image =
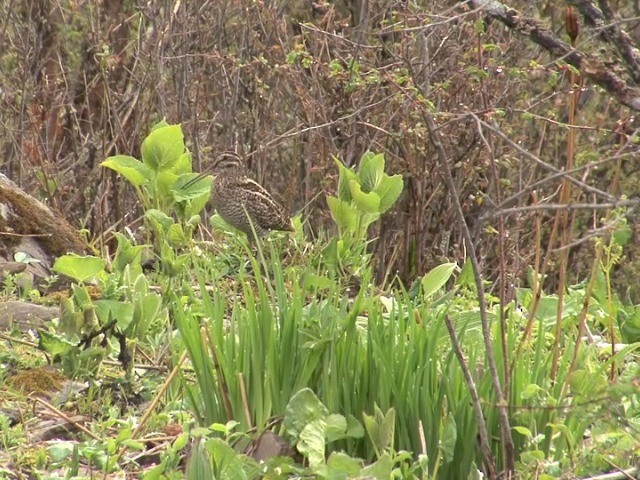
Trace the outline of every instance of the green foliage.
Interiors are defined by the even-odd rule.
[[[72,254],[61,257],[55,262],[54,271],[69,276],[80,283],[72,285],[72,297],[61,300],[61,313],[57,332],[41,331],[38,346],[61,362],[64,371],[71,376],[90,377],[105,359],[115,352],[130,375],[133,365],[133,345],[145,339],[153,325],[166,321],[166,312],[160,295],[152,291],[148,281],[141,271],[140,260],[141,246],[134,246],[122,235],[117,234],[118,248],[115,256],[113,273],[106,273],[104,260],[93,257],[84,257]],[[94,300],[85,281],[97,279],[103,296]]]
[[[339,230],[339,237],[331,241],[325,248],[324,253],[327,263],[345,266],[367,264],[369,258],[366,254],[367,234],[369,227],[394,205],[402,193],[403,181],[400,175],[391,176],[385,173],[385,160],[383,154],[375,154],[368,151],[361,158],[358,171],[347,168],[339,159],[333,158],[339,170],[339,176],[337,196],[327,196],[327,203],[333,219]]]
[[[310,389],[306,388],[294,394],[285,409],[284,425],[289,435],[294,438],[294,443],[300,453],[306,457],[312,470],[317,470],[326,463],[326,455],[325,448],[326,444],[347,438],[361,438],[364,432],[361,424],[353,417],[347,418],[337,414],[330,414],[325,406]]]
[[[459,367],[451,351],[443,316],[451,317],[470,365],[483,365],[484,353],[475,289],[466,263],[450,292],[446,288],[459,268],[453,262],[441,265],[424,275],[419,283],[421,293],[413,296],[399,289],[381,296],[365,280],[349,299],[339,294],[349,279],[330,275],[321,262],[309,262],[316,270],[294,265],[283,267],[272,250],[269,262],[252,268],[254,273],[237,272],[243,296],[225,297],[222,278],[204,272],[204,266],[198,266],[201,292],[205,287],[204,277],[215,285],[211,293],[176,310],[176,320],[193,366],[197,384],[184,383],[196,416],[204,426],[221,418],[236,418],[244,429],[244,405],[251,405],[252,424],[265,425],[273,416],[285,415],[284,430],[308,461],[308,471],[322,477],[371,473],[382,478],[477,478],[480,456],[467,446],[476,442],[476,422],[469,408],[471,400]],[[571,371],[572,345],[567,343],[557,375],[568,382],[567,390],[550,381],[551,357],[548,353],[555,324],[557,297],[543,294],[536,313],[535,341],[523,351],[511,373],[510,403],[517,450],[524,470],[536,465],[553,475],[553,458],[576,458],[580,440],[599,411],[587,396],[611,397],[607,380],[609,365],[630,354],[631,348],[604,363],[595,361],[596,350],[578,351],[578,368]],[[507,350],[510,361],[533,299],[528,289],[517,290],[517,307],[507,306]],[[498,418],[491,406],[495,400],[490,376],[479,366],[473,377],[484,405],[490,435],[499,438]],[[584,289],[575,287],[565,297],[566,322],[575,324],[584,302]],[[604,318],[606,306],[593,298],[589,316]],[[497,299],[490,297],[489,320],[496,325],[499,314]],[[500,338],[495,328],[495,348],[498,365],[502,365]],[[198,327],[197,318],[204,319],[205,336]],[[359,420],[363,421],[367,436],[363,438]],[[224,407],[226,395],[232,415]],[[424,441],[429,455],[420,452]]]
[[[52,269],[59,274],[65,275],[75,280],[76,282],[83,283],[105,276],[105,271],[106,261],[100,258],[89,256],[82,256],[75,254],[68,254],[56,259]]]
[[[393,447],[395,424],[395,410],[390,409],[385,416],[376,404],[375,407],[375,414],[371,416],[364,414],[364,424],[375,451],[377,457],[380,458],[385,450]]]
[[[186,150],[181,125],[169,125],[163,120],[154,126],[142,143],[141,151],[142,161],[127,155],[118,155],[107,158],[101,165],[113,170],[127,179],[135,189],[139,198],[146,210],[154,208],[170,215],[176,212],[181,220],[187,220],[200,212],[209,197],[212,179],[208,177],[203,178],[198,182],[190,183],[197,175],[191,172],[191,154]]]
[[[181,271],[186,261],[186,257],[176,253],[177,249],[188,248],[194,232],[201,221],[200,213],[209,199],[213,179],[209,176],[196,179],[198,175],[192,172],[191,155],[185,147],[181,125],[169,125],[163,120],[154,126],[142,143],[141,150],[142,161],[127,155],[118,155],[107,158],[101,165],[113,170],[127,179],[134,188],[145,210],[145,219],[154,234],[156,248],[161,257],[163,267],[172,274]]]
[[[446,284],[457,268],[457,264],[453,263],[446,263],[438,266],[423,276],[421,282],[422,292],[425,298],[429,298]]]

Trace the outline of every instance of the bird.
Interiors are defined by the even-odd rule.
[[[291,221],[283,206],[273,199],[270,193],[257,182],[248,176],[242,159],[237,153],[229,151],[218,154],[213,163],[212,169],[214,176],[212,198],[213,206],[221,217],[230,225],[246,234],[250,242],[254,239],[252,224],[257,237],[261,238],[272,230],[287,231],[293,231]]]

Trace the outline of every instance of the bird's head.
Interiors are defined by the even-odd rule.
[[[212,170],[215,175],[236,173],[240,173],[244,171],[244,164],[241,158],[237,153],[230,151],[219,153],[213,163]]]

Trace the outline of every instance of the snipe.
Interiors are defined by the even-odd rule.
[[[267,190],[258,183],[247,176],[243,162],[239,155],[234,152],[222,152],[215,160],[213,166],[214,179],[212,199],[214,207],[222,218],[233,227],[245,233],[251,242],[253,238],[252,224],[258,237],[262,237],[272,230],[293,231],[290,219],[286,214],[284,208],[274,200]]]

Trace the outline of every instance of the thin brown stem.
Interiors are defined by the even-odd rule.
[[[473,269],[478,298],[483,335],[486,352],[486,359],[490,372],[498,406],[498,414],[501,431],[501,437],[505,451],[506,478],[512,478],[515,474],[515,452],[507,409],[502,387],[496,366],[490,326],[487,314],[483,280],[473,238],[466,222],[459,198],[459,194],[451,172],[444,147],[436,130],[436,126],[431,114],[425,111],[423,115],[432,143],[436,150],[441,172],[447,186],[449,194],[465,240],[468,253]],[[479,426],[484,424],[484,417],[478,415],[481,409],[479,404],[473,406]],[[463,364],[465,359],[459,356],[458,360]],[[484,449],[489,448],[488,444],[480,447]]]

